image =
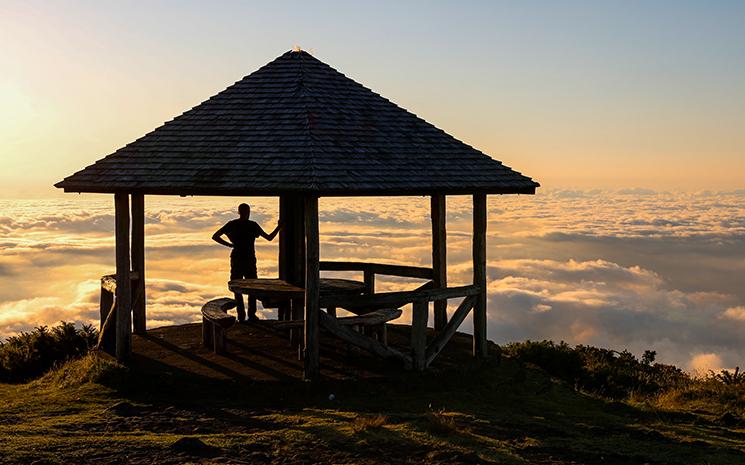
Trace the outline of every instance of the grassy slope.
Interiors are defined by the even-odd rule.
[[[384,383],[352,383],[311,386],[300,383],[283,386],[219,384],[207,380],[164,375],[157,380],[142,380],[106,360],[91,356],[68,364],[37,381],[20,385],[0,384],[0,463],[349,463],[651,463],[745,464],[745,429],[720,427],[713,414],[654,410],[650,407],[608,402],[578,393],[561,383],[554,382],[540,370],[522,367],[510,359],[451,374],[407,375]],[[207,446],[173,447],[173,443],[183,437],[198,438]],[[329,392],[337,395],[335,401],[328,401]]]

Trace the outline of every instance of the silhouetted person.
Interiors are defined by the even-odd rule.
[[[230,280],[241,279],[257,278],[257,273],[255,247],[255,239],[260,236],[271,242],[282,227],[280,223],[269,235],[256,222],[249,220],[251,207],[243,202],[238,208],[239,218],[230,221],[213,234],[212,239],[220,244],[232,248],[230,259]],[[243,299],[241,294],[236,293],[235,298],[237,306],[238,321],[244,321],[246,317]],[[256,299],[249,295],[248,301],[249,305],[248,320],[257,320],[256,311]],[[223,239],[223,235],[227,236],[230,242]]]

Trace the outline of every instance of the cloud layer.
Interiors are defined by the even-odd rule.
[[[630,190],[612,192],[554,190],[534,196],[497,196],[489,200],[489,337],[499,342],[547,338],[633,350],[657,349],[660,359],[694,370],[740,365],[745,355],[745,286],[741,286],[745,262],[745,191],[688,194]],[[98,322],[98,277],[113,271],[113,205],[109,198],[70,197],[60,200],[0,201],[0,337],[61,320]],[[149,198],[146,212],[149,325],[153,326],[197,321],[199,305],[212,297],[227,295],[228,251],[209,240],[212,232],[234,216],[235,199]],[[321,199],[322,258],[428,265],[430,260],[429,203],[426,198]],[[471,202],[466,196],[448,199],[448,243],[449,281],[454,284],[469,282],[471,274],[470,242]],[[277,223],[277,199],[253,199],[253,218],[269,230]],[[276,276],[276,243],[257,242],[260,275]],[[410,280],[380,279],[379,289],[400,289],[412,285]]]

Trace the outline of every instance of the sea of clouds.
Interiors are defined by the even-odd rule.
[[[678,193],[634,189],[615,191],[542,190],[537,196],[495,196],[489,199],[488,256],[489,337],[499,343],[529,339],[549,339],[629,350],[639,355],[645,349],[657,350],[659,359],[695,371],[733,367],[745,361],[745,191]],[[113,200],[109,197],[71,195],[63,199],[18,201],[0,200],[0,338],[57,321],[98,322],[99,276],[113,272]],[[201,304],[214,297],[227,295],[228,250],[210,241],[212,232],[234,217],[237,199],[148,197],[146,211],[147,232],[148,318],[149,327],[197,321]],[[327,260],[363,260],[428,266],[431,261],[429,207],[427,198],[321,199],[321,256]],[[448,198],[448,279],[453,285],[471,282],[471,206],[469,197]],[[270,231],[277,222],[277,199],[251,199],[254,219]],[[257,241],[259,275],[276,276],[277,242]],[[380,279],[380,290],[405,289],[417,285],[410,279]],[[273,317],[273,310],[264,310],[264,317]]]

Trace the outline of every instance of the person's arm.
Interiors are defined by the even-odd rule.
[[[226,224],[213,234],[212,239],[216,242],[227,247],[233,248],[233,244],[227,241],[222,238],[223,235],[226,234],[227,227],[228,225]]]
[[[269,241],[272,241],[276,236],[282,227],[282,223],[278,223],[275,229],[269,234],[266,233],[261,226],[257,224],[259,231],[260,236],[264,238]]]

